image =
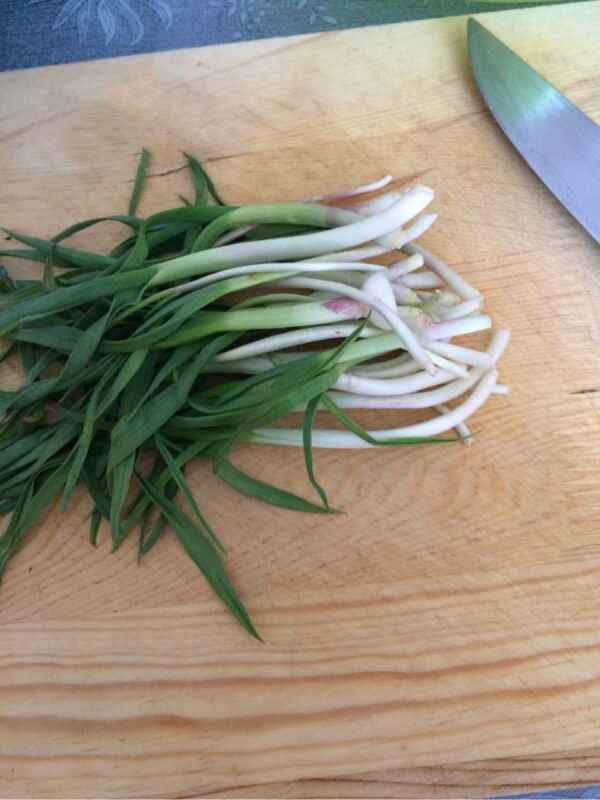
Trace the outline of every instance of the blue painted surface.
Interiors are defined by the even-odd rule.
[[[528,798],[543,800],[571,798],[583,798],[596,799],[600,798],[600,785],[593,785],[584,787],[570,788],[551,790],[527,794],[511,795],[504,796],[501,798],[495,798],[495,800],[524,800]]]
[[[14,69],[235,41],[346,28],[502,8],[502,3],[489,4],[464,0],[0,0],[0,70]]]

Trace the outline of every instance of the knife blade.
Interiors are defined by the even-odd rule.
[[[596,240],[600,243],[600,128],[576,106],[551,84],[478,22],[471,17],[468,21],[468,50],[473,72],[481,93],[496,120],[506,135],[528,164],[565,207]]]

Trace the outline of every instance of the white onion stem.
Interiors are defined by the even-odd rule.
[[[428,350],[441,356],[461,362],[469,365],[486,369],[490,368],[493,362],[489,353],[480,351],[474,349],[443,342],[430,342],[427,346]]]
[[[494,364],[496,363],[504,351],[510,339],[510,331],[507,329],[496,329],[488,346],[487,351],[491,357]]]
[[[411,355],[424,369],[432,374],[436,371],[429,355],[399,315],[378,298],[361,290],[338,283],[316,279],[299,277],[282,280],[278,285],[285,285],[294,288],[304,288],[321,289],[340,293],[365,304],[381,315],[399,337],[404,347]]]
[[[459,377],[464,378],[468,377],[468,372],[462,364],[457,363],[454,361],[446,358],[430,350],[430,357],[435,365],[448,371]]]
[[[420,268],[424,265],[423,257],[419,254],[414,254],[392,263],[388,267],[387,277],[392,281],[408,274]]]
[[[478,298],[474,298],[449,306],[443,306],[440,310],[440,317],[445,320],[456,319],[479,311],[483,302],[483,298],[481,296]]]
[[[433,271],[425,271],[404,275],[398,279],[400,283],[408,288],[415,290],[418,289],[428,289],[439,288],[444,285],[443,281]]]
[[[219,238],[216,239],[212,246],[214,248],[230,243],[240,238],[253,230],[257,227],[257,224],[246,224],[222,234]]]
[[[374,364],[360,364],[350,370],[349,373],[361,377],[378,378],[382,379],[393,378],[397,378],[416,373],[420,370],[419,366],[407,353],[402,356],[387,361]]]
[[[432,253],[421,246],[414,243],[408,243],[402,250],[411,255],[417,253],[422,256],[426,265],[439,276],[446,285],[464,299],[468,299],[479,297],[480,293],[452,269],[440,259]]]
[[[320,256],[312,257],[307,259],[303,259],[301,263],[308,263],[316,261],[338,262],[343,261],[347,262],[354,261],[363,261],[383,255],[391,251],[389,248],[378,245],[372,245],[350,250],[346,250],[339,252],[335,252]]]
[[[462,439],[464,445],[469,446],[472,444],[472,436],[470,431],[465,422],[457,422],[454,427],[457,433]],[[446,405],[440,404],[435,406],[435,410],[442,415],[447,415],[451,413],[450,409]]]
[[[335,250],[351,248],[372,241],[397,230],[406,222],[419,213],[432,201],[434,194],[431,189],[419,185],[403,194],[399,201],[382,213],[333,228],[303,235],[232,244],[179,256],[160,264],[155,274],[148,283],[149,287],[197,277],[204,274],[245,264],[253,264],[278,260],[290,260],[315,256]]]
[[[215,356],[213,360],[218,362],[231,361],[273,352],[308,343],[330,339],[346,338],[356,331],[356,325],[349,324],[345,325],[325,325],[290,331],[265,337],[257,341],[230,349]],[[359,336],[366,338],[381,335],[380,331],[365,327]]]
[[[364,202],[356,206],[352,206],[351,210],[364,215],[372,215],[383,211],[390,207],[401,197],[401,193],[397,192],[389,192],[373,199],[373,200]]]
[[[356,271],[365,272],[385,272],[385,267],[380,265],[361,262],[329,262],[315,261],[310,263],[304,262],[273,262],[239,266],[206,275],[177,287],[177,293],[186,291],[233,277],[257,273],[274,272],[274,280],[279,277],[278,273],[285,274],[291,274]]]
[[[491,320],[489,316],[485,315],[474,315],[474,316],[434,323],[424,330],[423,335],[424,341],[433,341],[439,339],[448,339],[454,336],[472,333],[482,330],[491,328]]]
[[[392,175],[388,174],[377,181],[354,188],[333,193],[321,195],[316,195],[304,198],[299,202],[319,202],[342,199],[382,189],[392,181]]]
[[[343,408],[368,408],[408,410],[429,408],[441,403],[452,401],[472,388],[483,375],[483,370],[473,369],[467,379],[455,379],[436,388],[408,393],[388,396],[364,394],[350,392],[332,391],[331,393],[338,405]]]
[[[382,379],[363,377],[347,373],[341,375],[332,387],[338,390],[370,395],[381,396],[399,395],[404,393],[415,392],[445,383],[454,379],[454,374],[448,371],[439,369],[434,376],[423,371],[398,378]]]
[[[389,442],[401,438],[436,436],[449,430],[468,419],[489,397],[497,378],[496,368],[486,371],[474,390],[462,404],[448,413],[426,421],[402,427],[368,432],[374,439],[381,443]],[[346,449],[375,447],[350,431],[314,429],[312,433],[312,447],[320,447]],[[254,441],[302,446],[303,442],[303,434],[302,430],[279,428],[257,428],[250,439]]]

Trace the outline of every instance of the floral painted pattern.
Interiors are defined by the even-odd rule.
[[[80,43],[84,41],[94,18],[100,26],[105,36],[105,44],[109,43],[113,38],[119,26],[124,24],[128,26],[131,34],[130,44],[134,45],[141,41],[144,34],[144,24],[138,10],[140,6],[148,8],[158,17],[166,30],[171,26],[173,19],[173,14],[169,3],[164,0],[65,0],[53,24],[53,29],[59,29],[75,18],[79,34]],[[34,5],[48,0],[29,0],[29,5]]]
[[[235,38],[251,35],[259,36],[274,33],[270,28],[270,22],[277,22],[278,0],[208,0],[210,6],[219,10],[228,17],[234,19],[236,23]],[[318,23],[334,26],[338,24],[336,18],[330,13],[327,2],[319,0],[295,0],[295,12],[299,18],[297,22],[306,21],[312,26]],[[288,15],[294,12],[288,11]]]
[[[129,36],[129,46],[137,45],[143,38],[145,31],[143,16],[150,10],[166,31],[171,27],[174,17],[172,6],[177,7],[177,0],[92,0],[63,0],[52,26],[53,30],[64,29],[77,29],[81,45],[93,26],[98,26],[103,33],[105,46],[110,43],[122,27]],[[232,39],[259,37],[277,35],[282,12],[280,0],[195,0],[199,3],[195,17],[203,17],[206,25],[206,12],[210,9],[212,26],[220,22],[228,28]],[[338,22],[331,12],[327,0],[292,0],[284,11],[287,22],[302,28],[316,26],[337,26]],[[29,0],[28,5],[44,3],[56,5],[56,0]]]
[[[469,13],[489,7],[499,10],[518,4],[551,3],[557,0],[354,0],[208,0],[0,0],[0,29],[4,46],[0,46],[0,71],[137,53],[197,47],[235,41],[284,36],[320,31],[396,23],[408,20]],[[575,3],[583,0],[560,0]]]

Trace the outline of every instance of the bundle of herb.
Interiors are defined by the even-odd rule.
[[[114,551],[135,526],[140,528],[139,554],[146,555],[168,524],[222,601],[249,633],[258,636],[220,561],[223,547],[200,510],[183,473],[192,458],[209,458],[217,475],[241,493],[290,510],[327,513],[333,511],[312,470],[312,447],[356,448],[471,439],[464,421],[492,394],[506,391],[496,383],[496,362],[508,340],[508,331],[496,330],[486,351],[452,343],[453,337],[492,327],[489,317],[481,313],[482,295],[442,261],[414,242],[436,218],[422,213],[433,198],[433,191],[420,185],[402,193],[387,192],[347,209],[330,203],[384,188],[391,178],[348,192],[296,202],[238,207],[226,206],[198,161],[187,155],[195,190],[195,201],[141,219],[135,214],[149,158],[144,150],[127,214],[83,220],[47,240],[9,232],[26,247],[0,253],[41,263],[41,280],[17,280],[0,274],[0,335],[10,342],[1,359],[19,358],[25,376],[18,391],[0,391],[0,511],[12,515],[0,540],[0,575],[23,537],[58,494],[65,510],[79,481],[87,488],[93,504],[89,539],[95,544],[102,519],[109,523]],[[321,501],[318,505],[242,473],[228,458],[241,440],[303,446],[307,473]],[[75,233],[107,219],[125,224],[132,232],[107,255],[72,248],[61,243]],[[366,431],[346,412],[357,409],[433,409],[431,419],[395,429]],[[315,417],[324,411],[342,423],[336,430],[314,429]],[[272,424],[297,411],[304,413],[302,429],[276,427]],[[126,505],[132,483],[138,487],[134,501]],[[141,467],[149,453],[153,466],[149,472]],[[385,266],[374,259],[392,253]],[[454,429],[457,435],[440,439],[438,435]],[[445,404],[463,398],[451,411]]]

